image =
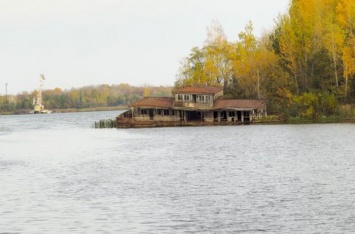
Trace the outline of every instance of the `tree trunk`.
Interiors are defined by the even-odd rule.
[[[344,68],[345,70],[344,74],[345,72],[345,103],[347,100],[348,86],[348,69],[346,65]]]
[[[258,99],[260,99],[260,78],[259,71],[257,68],[257,91]]]
[[[337,69],[336,54],[334,42],[334,38],[333,27],[331,27],[331,33],[332,43],[331,41],[332,47],[332,55],[333,63],[334,71],[336,86],[337,89],[338,87],[338,78]]]
[[[334,73],[335,76],[336,88],[338,88],[338,80],[337,67],[336,58],[335,51],[333,51],[333,59]]]

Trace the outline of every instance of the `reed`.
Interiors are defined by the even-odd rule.
[[[114,119],[102,119],[104,120],[100,120],[94,124],[95,128],[116,128],[117,126],[116,120]]]

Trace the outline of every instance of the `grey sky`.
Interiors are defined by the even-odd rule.
[[[225,33],[230,41],[235,41],[239,33],[250,19],[253,23],[256,35],[260,35],[263,30],[270,30],[274,25],[274,19],[281,13],[285,13],[290,0],[152,0],[0,0],[0,61],[1,65],[0,74],[0,94],[4,93],[5,83],[8,83],[8,92],[13,94],[23,91],[31,91],[37,88],[39,76],[42,72],[46,76],[45,89],[58,87],[65,89],[90,85],[128,83],[132,85],[173,85],[181,59],[187,56],[192,48],[196,46],[202,46],[206,38],[206,28],[211,25],[212,20],[216,20],[223,26]]]

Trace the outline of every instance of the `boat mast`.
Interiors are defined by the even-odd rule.
[[[39,88],[37,95],[37,104],[42,107],[42,95],[43,83],[45,79],[43,74],[40,74],[40,81],[39,79],[40,83]]]
[[[37,97],[35,98],[34,99],[34,113],[42,113],[43,109],[44,111],[44,106],[42,104],[42,95],[43,83],[45,79],[43,74],[40,74],[40,80],[39,78],[40,83],[39,84],[39,88],[37,93]]]

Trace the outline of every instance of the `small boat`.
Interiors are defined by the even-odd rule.
[[[44,114],[49,114],[53,112],[50,110],[44,110],[46,109],[43,110],[39,113]]]

